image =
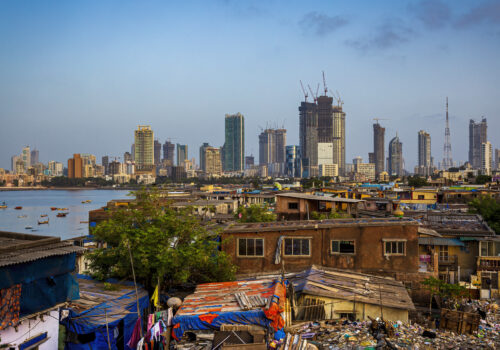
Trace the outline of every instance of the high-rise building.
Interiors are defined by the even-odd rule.
[[[273,174],[274,175],[280,175],[284,173],[286,153],[286,129],[265,129],[259,136],[259,165],[267,165]]]
[[[222,168],[220,148],[217,148],[208,146],[204,149],[203,156],[203,162],[205,167],[204,171],[207,176],[220,176],[222,173]]]
[[[356,163],[358,164],[353,164],[354,166],[354,174],[355,174],[359,175],[360,180],[365,181],[375,181],[376,177],[375,170],[375,164],[373,163]]]
[[[239,113],[233,115],[225,114],[225,132],[224,155],[224,171],[243,171],[244,169],[245,139],[244,132],[245,132],[244,125],[244,116]]]
[[[39,163],[39,151],[35,149],[31,151],[30,164],[32,166],[38,163]]]
[[[63,174],[63,164],[59,162],[53,161],[49,161],[48,164],[48,171],[50,176],[62,176]]]
[[[245,169],[250,169],[254,164],[254,156],[252,155],[248,156],[245,156]],[[221,149],[221,158],[223,158],[222,153],[223,153]]]
[[[341,175],[345,175],[345,142],[346,138],[345,129],[345,118],[346,114],[342,109],[342,105],[339,104],[338,106],[333,106],[333,141],[332,139],[333,147],[333,163],[338,165],[338,171]]]
[[[133,160],[133,158],[130,152],[124,152],[123,160],[125,164],[127,162],[132,162]]]
[[[83,165],[83,160],[80,154],[75,154],[74,153],[73,158],[68,159],[68,177],[71,178],[80,178],[84,177]]]
[[[154,174],[154,135],[153,131],[150,126],[146,125],[139,125],[135,133],[134,151],[135,153],[135,170],[137,175],[146,174]]]
[[[11,170],[14,174],[16,171],[16,167],[17,161],[21,158],[17,155],[15,155],[11,157]]]
[[[24,167],[26,171],[31,165],[31,153],[30,148],[31,147],[27,146],[22,149],[21,158],[24,163]]]
[[[318,166],[322,164],[334,164],[333,161],[333,143],[331,142],[319,142],[317,145],[318,149],[317,153],[318,159]]]
[[[482,168],[481,159],[481,151],[482,143],[487,143],[487,122],[486,118],[482,118],[481,122],[476,122],[471,119],[469,125],[469,162],[472,167],[478,169]]]
[[[495,149],[495,166],[497,170],[500,170],[500,149]]]
[[[299,144],[301,153],[302,173],[302,177],[310,177],[316,171],[317,173],[318,159],[318,119],[317,104],[305,101],[301,103],[299,110]]]
[[[166,162],[171,164],[168,165],[173,166],[174,164],[175,144],[167,140],[164,144],[163,147],[163,159],[168,161]]]
[[[300,151],[300,147],[296,145],[290,145],[286,147],[286,166],[285,171],[287,176],[292,177],[301,177],[301,165],[300,167],[301,160]]]
[[[487,141],[481,144],[481,152],[480,156],[481,160],[481,170],[482,174],[487,175],[491,175],[492,167],[492,147],[491,142]]]
[[[206,171],[205,156],[205,152],[206,148],[211,147],[207,142],[203,143],[199,150],[199,156],[200,168],[202,171]],[[220,149],[219,152],[220,154]]]
[[[397,135],[390,141],[389,146],[388,167],[388,171],[389,175],[394,176],[399,176],[403,175],[403,163],[402,144]]]
[[[104,174],[107,175],[109,174],[109,156],[103,156],[102,159],[101,163],[104,168]]]
[[[430,175],[432,171],[431,143],[431,139],[429,134],[423,130],[418,131],[418,174],[426,176]]]
[[[182,166],[187,159],[188,159],[188,146],[186,145],[177,144],[177,166]]]
[[[374,145],[373,160],[375,164],[375,172],[377,176],[384,171],[385,153],[384,144],[385,128],[381,127],[377,120],[377,123],[373,124],[374,136]]]
[[[318,166],[319,172],[319,176],[324,177],[337,177],[339,173],[337,164],[319,164],[319,168]]]
[[[162,145],[158,140],[154,140],[154,164],[157,168],[161,163],[161,155]]]
[[[132,156],[132,158],[135,162],[135,146],[134,142],[131,146],[131,152],[130,152]]]

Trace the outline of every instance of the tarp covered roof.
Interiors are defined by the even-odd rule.
[[[419,244],[421,245],[425,245],[446,246],[465,246],[463,242],[462,242],[458,239],[453,238],[431,237],[419,237]]]

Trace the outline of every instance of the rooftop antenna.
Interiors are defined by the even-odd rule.
[[[324,91],[326,97],[327,95],[328,89],[326,83],[325,74],[323,70],[322,73],[323,79]]]
[[[300,79],[300,84],[304,95],[305,97],[305,102],[307,102],[308,94],[303,85],[302,81]]]

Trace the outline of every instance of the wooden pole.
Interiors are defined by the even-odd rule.
[[[106,329],[107,335],[108,349],[111,350],[111,345],[109,335],[109,330],[107,316],[107,310],[105,307],[105,313]]]
[[[379,282],[379,291],[380,307],[381,318],[383,321],[383,309],[382,298],[381,289],[381,285]]]
[[[134,269],[133,260],[130,247],[130,243],[128,242],[127,241],[127,245],[129,253],[132,271],[134,284],[136,297],[137,313],[139,318],[141,318],[141,314],[139,304],[138,290],[136,282],[135,270]],[[141,338],[143,337],[143,333],[142,328],[141,326],[140,329]]]

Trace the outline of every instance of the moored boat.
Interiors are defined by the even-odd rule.
[[[46,221],[38,221],[38,225],[47,224],[49,224],[49,220],[44,220]]]
[[[41,214],[43,215],[40,215],[40,217],[46,217],[49,215],[45,214]]]
[[[4,202],[3,201],[1,205],[0,203],[0,209],[6,209],[7,207],[6,203]]]
[[[56,215],[58,217],[66,217],[66,216],[68,213],[61,212]]]
[[[17,206],[13,209],[18,210],[20,210],[24,207],[20,206]]]
[[[25,229],[31,229],[34,227],[30,226],[26,226]]]
[[[25,218],[28,216],[26,215],[19,215],[18,218]]]
[[[57,207],[50,207],[51,210],[54,211],[58,209]]]

